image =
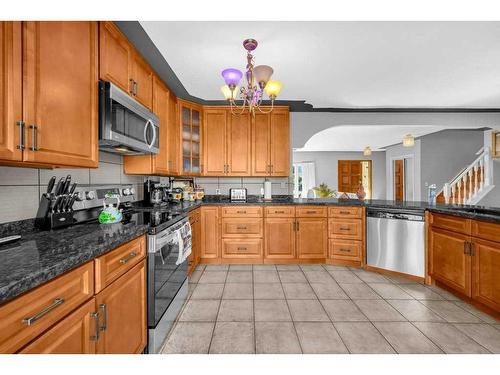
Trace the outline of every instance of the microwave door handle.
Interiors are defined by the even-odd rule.
[[[144,130],[144,139],[149,148],[152,148],[156,140],[156,128],[154,125],[154,124],[151,119],[148,119],[145,125]],[[153,135],[151,143],[148,143],[147,136],[147,130],[148,126],[150,126],[152,127]]]

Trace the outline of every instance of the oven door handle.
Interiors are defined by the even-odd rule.
[[[152,148],[156,140],[156,136],[157,136],[156,132],[156,128],[152,120],[150,119],[148,119],[144,127],[144,140],[146,144],[147,144],[149,148]],[[153,135],[151,142],[152,143],[148,143],[147,134],[147,130],[150,125],[152,127]]]

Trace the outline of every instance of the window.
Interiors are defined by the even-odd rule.
[[[294,163],[293,166],[294,188],[294,198],[308,198],[308,193],[312,188],[316,186],[315,177],[315,166],[314,162],[302,162],[300,163]]]

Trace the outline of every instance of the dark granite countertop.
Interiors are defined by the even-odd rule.
[[[0,246],[0,304],[5,302],[31,289],[87,262],[147,232],[147,226],[133,221],[123,224],[101,225],[97,223],[80,224],[69,228],[53,231],[39,231],[33,228],[33,219],[0,225],[0,237],[15,234],[22,234],[22,239],[17,242]],[[268,202],[251,195],[246,203],[231,202],[227,196],[208,196],[202,201],[171,204],[167,208],[186,215],[191,211],[203,205],[320,205],[359,206],[397,210],[414,210],[434,212],[487,221],[500,223],[500,208],[492,208],[477,206],[430,205],[425,202],[400,202],[385,200],[342,200],[330,198],[324,199],[295,199],[289,196],[279,196]]]
[[[14,232],[22,235],[22,239],[16,242],[0,245],[0,304],[5,302],[35,287],[85,263],[147,232],[147,225],[138,224],[133,221],[126,224],[117,224],[103,225],[96,223],[81,224],[69,228],[52,231],[39,231],[33,228],[33,221],[21,221],[17,227],[13,224],[3,228],[5,236]],[[5,233],[8,228],[9,233]]]

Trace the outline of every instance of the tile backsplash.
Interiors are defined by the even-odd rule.
[[[205,189],[205,194],[210,195],[216,195],[216,189],[220,189],[220,194],[228,196],[230,188],[240,188],[242,187],[247,188],[247,193],[250,195],[260,195],[261,189],[264,185],[265,178],[251,177],[247,178],[233,177],[198,177],[194,179],[197,184]],[[272,182],[272,195],[284,195],[293,194],[293,185],[292,180],[286,177],[282,178],[275,177],[267,179]]]
[[[100,152],[99,159],[99,167],[95,169],[44,169],[28,168],[6,167],[0,166],[0,223],[32,218],[36,215],[40,195],[45,192],[49,179],[54,175],[58,178],[71,174],[73,182],[77,182],[79,186],[89,186],[107,184],[118,184],[127,185],[132,184],[136,190],[138,200],[143,200],[143,176],[132,176],[123,174],[123,163],[121,155]]]

